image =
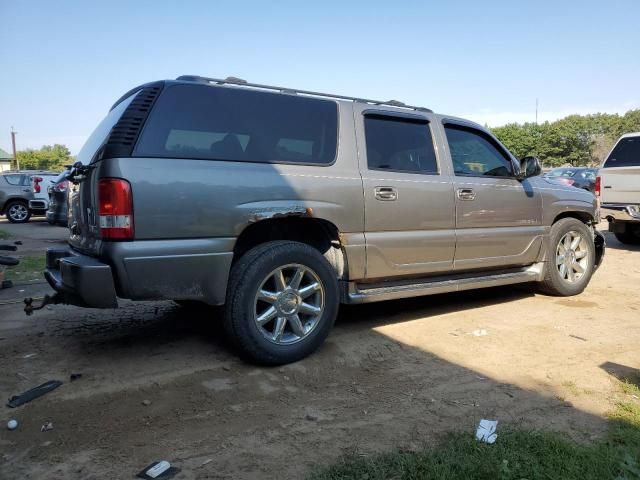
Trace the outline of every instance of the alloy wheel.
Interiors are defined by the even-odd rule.
[[[324,311],[325,303],[325,293],[321,280],[313,270],[306,266],[299,264],[290,264],[278,268],[269,273],[261,283],[255,298],[254,320],[258,329],[265,338],[278,345],[287,345],[295,343],[309,336],[318,324]]]

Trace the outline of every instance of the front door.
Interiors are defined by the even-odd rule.
[[[456,198],[456,230],[457,240],[454,267],[457,271],[481,268],[521,266],[534,263],[539,255],[545,230],[542,224],[542,198],[528,180],[520,181],[515,178],[514,165],[509,154],[492,136],[481,130],[462,124],[446,123],[444,127],[454,172],[454,186]]]
[[[367,261],[366,277],[370,279],[382,279],[396,276],[421,275],[452,270],[455,247],[455,203],[452,184],[448,168],[442,168],[441,153],[436,151],[431,124],[432,116],[426,113],[414,114],[404,114],[383,110],[372,110],[370,106],[356,105],[355,111],[359,151],[359,164],[363,181],[365,201],[365,230]]]

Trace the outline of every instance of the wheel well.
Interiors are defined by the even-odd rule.
[[[4,214],[6,212],[6,208],[12,203],[16,202],[21,203],[27,206],[28,208],[28,201],[23,198],[19,197],[13,197],[6,199],[4,203],[0,209],[0,213]]]
[[[250,225],[243,230],[237,240],[234,249],[233,264],[253,247],[266,242],[276,240],[290,240],[304,243],[318,250],[331,264],[340,278],[344,277],[346,270],[346,258],[343,252],[337,227],[332,223],[322,219],[292,216],[278,219],[267,219],[259,221]]]
[[[579,220],[588,225],[592,224],[594,221],[593,217],[589,214],[584,212],[571,211],[567,212],[564,212],[555,217],[554,221],[552,223],[554,224],[560,220],[564,218],[575,218]]]

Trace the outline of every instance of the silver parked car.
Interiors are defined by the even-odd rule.
[[[599,220],[596,199],[591,193],[544,180],[538,160],[532,157],[517,161],[491,133],[475,123],[393,101],[383,102],[252,84],[233,78],[222,80],[189,76],[142,85],[119,99],[82,148],[70,176],[69,248],[48,250],[46,277],[58,294],[51,301],[100,308],[117,307],[119,297],[137,300],[167,299],[225,305],[225,328],[243,355],[263,364],[280,364],[304,358],[322,344],[333,325],[340,303],[361,303],[535,281],[550,295],[574,295],[583,291],[604,254],[604,239],[593,227]]]
[[[55,177],[56,173],[40,170],[22,170],[18,171],[5,171],[0,174],[0,213],[4,214],[9,221],[13,223],[27,223],[32,215],[44,215],[47,209],[48,203],[46,196],[47,185],[50,179]]]

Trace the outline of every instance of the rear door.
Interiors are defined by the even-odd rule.
[[[467,270],[483,268],[519,266],[534,263],[540,250],[545,229],[542,224],[542,198],[527,179],[519,182],[515,177],[515,165],[507,151],[487,132],[463,123],[446,122],[444,128],[454,172],[454,183],[456,207],[456,232],[457,240],[454,265],[454,270]]]
[[[369,106],[355,104],[355,114],[360,170],[363,181],[365,202],[365,229],[367,260],[366,278],[380,278],[409,275],[421,275],[451,270],[455,248],[455,206],[452,184],[448,168],[444,168],[431,125],[434,119],[430,114],[404,114],[391,111],[373,109]]]
[[[633,204],[640,204],[640,135],[636,136],[630,136],[621,138],[612,150],[600,171],[601,181],[601,203],[608,203]]]

